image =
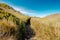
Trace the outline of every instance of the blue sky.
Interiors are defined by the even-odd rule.
[[[0,0],[0,4],[1,2],[4,3],[5,3],[11,6],[16,10],[22,12],[24,14],[31,16],[44,17],[48,15],[55,14],[59,13],[58,14],[60,13],[60,0]]]

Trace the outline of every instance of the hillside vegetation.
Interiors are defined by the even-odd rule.
[[[46,18],[41,18],[43,19],[37,18],[31,18],[31,27],[35,32],[35,37],[30,38],[33,40],[60,40],[60,18],[57,17],[56,19],[54,18],[52,19],[51,17],[49,21],[49,17],[48,19]]]
[[[5,4],[0,4],[0,40],[23,40],[24,38],[25,33],[26,29],[25,26],[26,28],[26,23],[25,25],[26,22],[21,19],[20,20],[20,14],[18,14],[17,15],[19,15],[19,19],[18,16],[17,18],[15,13],[11,12],[13,13],[8,12],[10,11],[10,9],[12,10],[9,6]],[[5,7],[8,9],[9,9],[9,10],[6,10]],[[15,11],[14,10],[14,12],[15,12]],[[13,16],[13,14],[14,14],[14,15]],[[23,16],[23,15],[22,14],[22,16]]]
[[[60,14],[56,14],[50,15],[46,17],[42,18],[34,17],[30,17],[23,14],[15,10],[11,7],[3,3],[0,3],[0,40],[60,40]]]

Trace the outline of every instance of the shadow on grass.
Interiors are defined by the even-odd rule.
[[[30,21],[31,18],[30,17],[27,21],[26,25],[26,29],[25,40],[27,39],[28,40],[33,37],[34,37],[35,33],[34,30],[29,26],[31,26]]]

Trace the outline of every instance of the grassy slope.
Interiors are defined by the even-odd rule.
[[[33,30],[34,30],[36,34],[35,37],[31,38],[33,39],[40,40],[60,40],[60,14],[54,14],[56,15],[51,15],[44,18],[31,18],[31,28],[33,28]]]
[[[3,3],[1,5],[0,3],[0,8],[1,8],[15,16],[22,20],[22,21],[26,22],[28,18],[31,18],[28,16],[26,16],[19,12],[14,10],[13,8]]]
[[[36,18],[36,17],[31,17],[31,19],[30,19],[30,24],[32,24],[30,25],[32,29],[33,29],[36,35],[30,39],[34,39],[35,40],[36,39],[36,40],[60,40],[60,14],[57,15],[57,14],[55,15],[48,16],[44,18]],[[14,30],[16,30],[17,31],[17,28],[20,28],[20,34],[21,34],[20,36],[24,34],[25,31],[25,29],[24,29],[25,27],[24,26],[25,26],[25,22],[27,22],[27,21],[30,17],[26,16],[14,10],[14,9],[5,4],[0,4],[0,8],[1,8],[0,11],[1,11],[0,13],[0,17],[1,19],[0,19],[0,25],[1,25],[1,28],[3,26],[4,28],[7,28],[5,30],[9,30],[7,31],[8,32],[10,31],[10,28],[14,28]],[[6,17],[6,15],[11,14],[9,17],[8,16]],[[19,25],[17,25],[18,23],[15,22],[18,21],[19,22]],[[3,9],[3,11],[1,11],[1,9]],[[17,19],[19,19],[17,20]],[[1,12],[2,12],[2,13]],[[3,14],[4,13],[4,14]],[[3,19],[2,18],[3,18]],[[22,27],[23,27],[23,28]],[[21,28],[22,28],[22,29]],[[2,29],[3,30],[3,29]],[[23,36],[22,36],[23,37]],[[20,38],[21,39],[21,38]]]
[[[0,35],[0,40],[23,40],[24,37],[23,37],[25,33],[26,28],[25,23],[27,19],[28,18],[25,18],[27,16],[23,16],[21,13],[21,15],[16,11],[12,8],[5,4],[0,4],[0,33],[3,33],[1,34]],[[26,19],[24,20],[23,21],[24,18]],[[22,18],[22,17],[23,17],[23,18]]]

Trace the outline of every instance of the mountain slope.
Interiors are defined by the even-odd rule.
[[[3,3],[4,4],[0,4],[0,40],[24,40],[26,31],[26,23],[29,17],[22,14],[16,11],[11,7]]]
[[[11,7],[3,3],[1,3],[0,6],[0,8],[6,11],[7,12],[12,13],[10,14],[14,15],[19,18],[23,21],[26,22],[26,21],[29,17],[30,16],[26,16],[19,12],[15,10]]]
[[[31,27],[35,32],[35,37],[32,37],[31,40],[60,40],[60,14],[56,14],[58,15],[55,14],[54,15],[48,16],[44,18],[31,18]]]
[[[0,40],[60,40],[60,14],[55,14],[42,18],[34,17],[30,17],[23,14],[15,10],[11,7],[3,3],[1,3],[0,6]]]

